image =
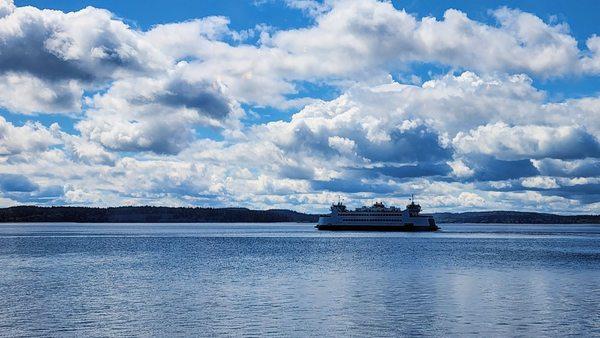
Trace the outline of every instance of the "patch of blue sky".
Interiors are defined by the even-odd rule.
[[[221,132],[221,129],[213,127],[207,126],[195,126],[194,129],[195,136],[200,139],[210,139],[216,141],[222,141],[225,139],[224,138]]]
[[[537,88],[545,91],[548,95],[548,101],[553,102],[558,102],[566,100],[600,95],[600,78],[594,77],[578,76],[577,75],[565,77],[534,81],[533,85]]]
[[[436,63],[414,62],[407,66],[407,69],[391,72],[392,79],[397,82],[404,84],[410,84],[419,85],[427,81],[444,75],[453,71],[453,68],[449,66]]]
[[[282,29],[302,27],[306,25],[308,19],[301,11],[287,7],[283,1],[269,0],[265,1],[213,0],[192,1],[188,0],[155,0],[151,1],[143,0],[91,0],[84,3],[79,0],[16,0],[15,5],[20,6],[30,5],[40,8],[47,8],[68,11],[76,11],[88,6],[107,9],[120,18],[127,18],[126,22],[133,24],[143,30],[147,30],[158,24],[180,22],[208,16],[225,16],[231,19],[230,28],[237,30],[242,30],[252,28],[257,24],[264,23]]]
[[[292,94],[286,95],[286,99],[298,99],[307,97],[325,100],[331,100],[337,97],[341,94],[340,88],[334,85],[320,81],[294,81],[293,83],[295,87],[297,92]]]
[[[248,104],[243,104],[242,107],[246,113],[246,117],[244,121],[249,125],[253,125],[277,121],[289,121],[292,115],[302,109],[302,105],[284,109],[267,106],[260,106]],[[308,81],[295,81],[296,93],[286,95],[286,99],[290,100],[308,98],[326,100],[330,100],[334,99],[340,95],[342,91],[339,87],[319,81],[314,82]]]
[[[78,119],[73,117],[61,114],[45,114],[27,115],[14,113],[0,107],[0,114],[9,122],[16,126],[22,126],[29,121],[38,122],[47,127],[51,126],[53,123],[57,123],[60,126],[61,130],[70,134],[78,134],[78,131],[75,130],[74,126],[78,121]]]
[[[246,111],[246,117],[244,121],[247,126],[256,125],[270,122],[283,120],[288,121],[293,113],[297,112],[299,110],[297,108],[293,108],[284,110],[272,107],[266,106],[255,106],[247,104],[242,104],[242,108]]]

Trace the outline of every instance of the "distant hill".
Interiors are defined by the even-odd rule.
[[[437,223],[497,223],[520,224],[600,224],[600,215],[559,215],[544,213],[506,211],[489,211],[485,212],[444,213],[437,213],[433,214]]]
[[[180,207],[176,208],[144,206],[138,207],[118,207],[104,208],[82,207],[55,207],[17,206],[0,209],[0,222],[78,222],[101,223],[190,223],[213,222],[218,223],[251,222],[259,223],[274,222],[303,222],[316,223],[319,215],[301,213],[286,209],[253,210],[245,208],[218,208]],[[433,214],[438,223],[498,223],[521,224],[600,224],[600,215],[574,215],[566,216],[542,213],[503,211],[491,211],[487,212],[441,213]]]
[[[79,222],[102,223],[149,223],[153,222],[162,223],[176,222],[187,223],[213,222],[222,223],[245,222],[315,222],[319,216],[300,213],[288,210],[252,210],[245,208],[181,208],[143,206],[139,207],[120,207],[102,208],[80,207],[49,207],[27,206],[17,206],[0,209],[0,222]]]

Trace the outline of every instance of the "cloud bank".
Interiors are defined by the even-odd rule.
[[[2,0],[0,4],[0,108],[0,192],[5,205],[24,203],[90,205],[153,204],[158,205],[247,206],[257,208],[287,207],[306,211],[323,211],[339,193],[356,205],[382,199],[403,205],[408,194],[415,192],[430,210],[521,209],[560,212],[598,212],[600,204],[600,98],[592,95],[557,98],[536,84],[573,78],[597,80],[600,70],[600,40],[596,34],[578,42],[566,23],[550,23],[533,14],[507,8],[490,9],[491,24],[476,21],[460,10],[447,9],[441,18],[420,17],[380,1],[287,1],[288,6],[304,11],[310,18],[302,28],[278,29],[263,23],[244,31],[231,30],[229,18],[217,16],[157,25],[145,31],[131,26],[107,10],[90,7],[71,12],[15,6],[12,1]],[[303,90],[307,85],[331,88],[335,94],[331,99]],[[415,67],[431,67],[426,79]],[[266,111],[278,112],[274,119]]]

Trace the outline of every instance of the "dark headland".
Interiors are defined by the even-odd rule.
[[[156,207],[149,206],[97,208],[93,207],[75,207],[61,206],[50,207],[28,206],[17,206],[0,209],[0,222],[75,222],[98,223],[190,223],[213,222],[221,223],[236,222],[255,222],[259,223],[276,222],[317,222],[318,214],[306,214],[284,209],[254,210],[243,208]],[[487,211],[483,212],[447,213],[433,213],[437,223],[494,223],[517,224],[600,224],[600,215],[560,215],[544,213],[504,211]]]

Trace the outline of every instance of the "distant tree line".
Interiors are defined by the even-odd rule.
[[[146,223],[155,222],[159,223],[178,222],[192,222],[196,223],[205,222],[290,222],[316,222],[319,216],[300,213],[288,210],[252,210],[244,208],[219,208],[179,207],[175,208],[169,207],[155,207],[151,206],[99,208],[91,207],[71,207],[59,206],[49,207],[27,206],[18,206],[0,209],[0,222],[78,222],[101,223]]]
[[[433,215],[438,223],[492,223],[515,224],[600,224],[600,215],[560,215],[544,213],[505,211],[491,211],[487,212],[476,212],[454,213],[437,213]]]
[[[135,206],[102,208],[57,206],[51,207],[27,206],[16,206],[0,209],[0,222],[71,222],[104,223],[194,223],[210,222],[221,223],[246,222],[258,223],[275,222],[305,222],[316,223],[319,215],[301,213],[286,209],[253,210],[244,208],[157,207],[149,206]],[[433,214],[438,223],[488,223],[521,224],[600,224],[600,215],[559,215],[543,213],[504,211],[490,211],[488,212],[441,213]]]

